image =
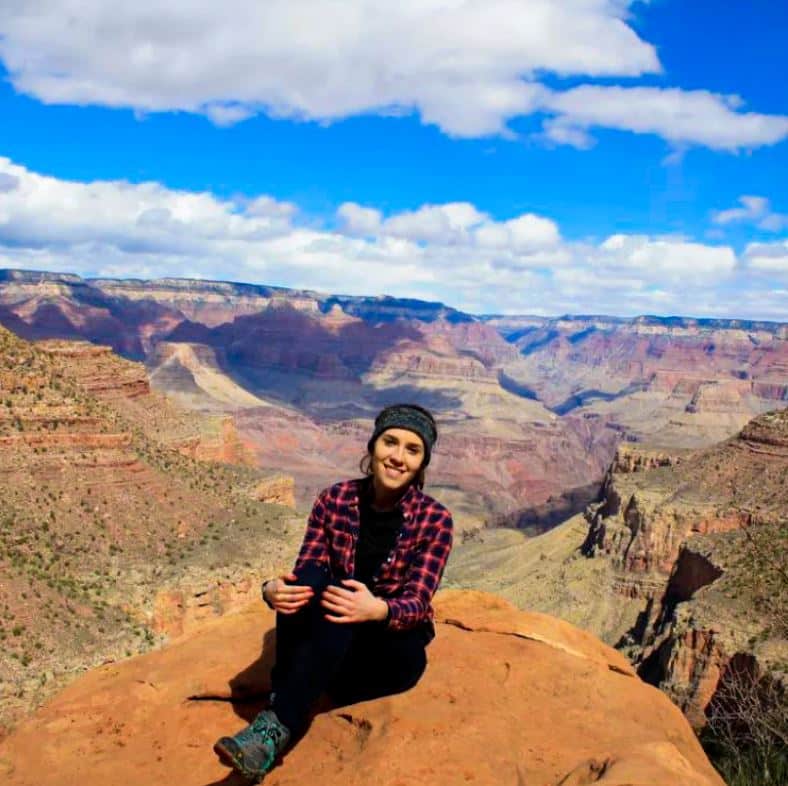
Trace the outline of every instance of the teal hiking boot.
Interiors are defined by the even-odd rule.
[[[257,784],[273,766],[276,759],[286,747],[290,737],[290,732],[278,719],[273,711],[267,710],[260,713],[250,725],[233,736],[220,738],[214,745],[214,750],[223,764],[232,768]]]

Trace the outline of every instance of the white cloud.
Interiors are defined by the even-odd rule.
[[[727,246],[714,246],[673,238],[650,238],[646,236],[616,234],[607,238],[598,248],[594,263],[601,268],[636,274],[642,280],[696,281],[705,279],[715,281],[730,275],[736,267],[737,262],[734,250]]]
[[[244,211],[247,216],[263,217],[285,219],[289,219],[297,213],[298,209],[294,203],[279,201],[268,195],[263,195],[247,201]]]
[[[587,131],[573,124],[571,119],[566,117],[551,118],[544,121],[542,138],[553,144],[571,146],[584,151],[594,146],[595,141]]]
[[[788,226],[788,215],[775,212],[770,209],[770,202],[766,197],[745,195],[738,199],[741,206],[719,211],[713,211],[711,217],[714,224],[725,225],[733,223],[753,223],[761,230],[777,232]]]
[[[382,221],[382,215],[380,211],[376,209],[364,207],[355,203],[349,202],[343,204],[337,209],[337,214],[348,233],[361,235],[361,236],[378,234]]]
[[[384,234],[418,241],[449,244],[467,242],[469,230],[485,220],[486,216],[469,203],[448,203],[443,205],[426,205],[415,211],[404,212],[393,216],[383,223],[382,230]]]
[[[768,243],[752,243],[747,246],[744,255],[748,265],[752,269],[759,272],[769,274],[778,274],[788,276],[788,239],[780,242]]]
[[[0,26],[0,54],[17,88],[48,103],[97,104],[148,111],[179,110],[204,113],[221,125],[264,111],[272,115],[326,120],[399,108],[418,111],[426,122],[438,124],[446,133],[467,136],[501,132],[507,118],[528,112],[539,90],[530,80],[535,71],[569,74],[633,76],[660,70],[654,47],[640,39],[625,21],[626,3],[600,0],[409,0],[393,3],[386,0],[232,0],[216,4],[177,0],[163,4],[149,0],[111,6],[101,0],[12,0],[5,7]]]
[[[541,74],[594,78],[633,77],[661,72],[655,47],[640,38],[628,22],[630,0],[259,0],[228,0],[218,3],[177,0],[109,4],[103,0],[6,0],[0,22],[0,55],[16,89],[48,103],[129,107],[141,113],[177,110],[203,114],[219,125],[230,125],[257,114],[326,122],[366,113],[414,113],[451,136],[512,135],[507,125],[512,118],[546,112],[544,139],[585,149],[593,143],[587,128],[606,127],[659,135],[675,143],[701,144],[725,151],[774,143],[788,136],[788,118],[741,112],[736,100],[702,91],[672,89],[583,86],[555,94],[538,81]]]
[[[629,87],[583,85],[561,93],[554,93],[545,104],[549,109],[559,114],[559,119],[545,123],[544,134],[554,142],[585,146],[587,142],[584,133],[588,128],[601,127],[639,133],[656,134],[675,144],[697,144],[720,150],[728,150],[774,144],[788,137],[788,117],[740,112],[741,100],[737,97],[717,95],[704,90],[685,91],[677,88]]]
[[[419,297],[481,312],[558,313],[665,313],[788,319],[788,299],[778,297],[788,274],[787,243],[751,244],[740,260],[728,245],[708,245],[683,238],[616,234],[599,243],[567,241],[553,219],[531,212],[500,221],[467,202],[427,205],[415,210],[386,215],[372,207],[347,202],[336,211],[342,229],[299,225],[297,205],[266,195],[256,198],[222,199],[212,194],[173,190],[157,183],[132,184],[124,181],[65,181],[43,176],[0,157],[0,182],[15,182],[17,187],[0,192],[0,266],[69,271],[85,275],[155,277],[174,276],[254,282],[353,294]]]
[[[519,252],[527,253],[557,245],[561,239],[557,225],[552,220],[529,213],[504,222],[488,222],[478,227],[475,232],[475,237],[479,248],[500,249],[504,248]]]

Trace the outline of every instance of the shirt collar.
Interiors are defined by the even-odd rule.
[[[414,482],[412,483],[400,498],[395,507],[400,509],[403,513],[409,511],[418,498],[422,494]],[[371,476],[367,476],[356,481],[355,496],[354,502],[360,506],[362,496],[371,490]]]

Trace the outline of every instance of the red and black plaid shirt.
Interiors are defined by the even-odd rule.
[[[397,630],[409,629],[433,619],[432,598],[439,584],[453,542],[453,524],[450,512],[442,505],[412,485],[398,502],[403,521],[395,546],[374,577],[374,594],[386,601],[389,607],[388,627]],[[353,577],[360,524],[359,499],[367,479],[341,482],[323,491],[316,500],[309,518],[304,539],[295,566],[296,571],[307,563],[329,566],[333,579],[339,580]]]

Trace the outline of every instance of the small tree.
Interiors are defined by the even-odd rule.
[[[788,700],[784,683],[776,677],[761,673],[754,656],[738,652],[731,660],[706,711],[708,723],[703,735],[704,744],[718,768],[730,786],[781,786],[788,782]]]

